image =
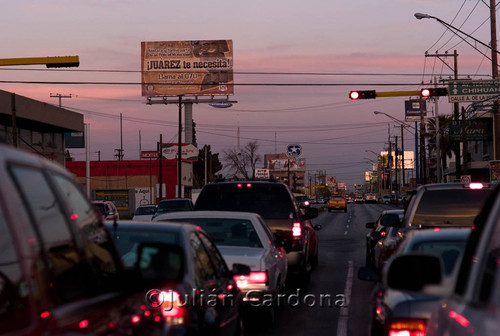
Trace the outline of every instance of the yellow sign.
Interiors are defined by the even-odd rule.
[[[233,47],[232,40],[202,40],[200,41],[175,41],[153,42],[141,42],[141,53],[142,95],[147,97],[158,96],[178,96],[185,95],[189,96],[208,95],[234,95],[233,64]]]

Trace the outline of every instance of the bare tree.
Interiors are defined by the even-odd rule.
[[[234,176],[248,180],[253,180],[255,177],[255,170],[257,163],[261,161],[261,157],[257,153],[259,146],[258,141],[250,141],[242,148],[239,151],[235,148],[229,150],[223,151],[223,159],[225,162],[225,166],[230,169],[230,170]]]

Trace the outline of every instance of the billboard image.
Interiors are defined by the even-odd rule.
[[[141,42],[141,76],[142,96],[178,96],[185,95],[189,96],[210,95],[234,95],[233,64],[233,47],[232,40],[200,40],[198,41],[175,41],[153,42]]]

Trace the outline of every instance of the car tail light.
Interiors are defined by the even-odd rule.
[[[260,272],[252,272],[251,271],[249,275],[238,275],[234,276],[234,279],[238,287],[238,288],[243,289],[250,287],[261,286],[265,286],[267,283],[267,272],[263,271],[258,271]]]
[[[481,183],[471,183],[467,186],[471,189],[483,189],[484,187],[485,186]]]
[[[300,237],[302,234],[301,224],[296,222],[297,223],[293,223],[292,230],[292,236],[295,237]]]
[[[424,336],[426,331],[426,320],[413,319],[415,320],[394,320],[389,323],[388,328],[388,336]]]
[[[171,290],[160,292],[158,298],[160,305],[162,314],[165,318],[167,323],[173,325],[177,325],[184,324],[184,320],[186,307],[181,303],[180,296],[178,292]]]

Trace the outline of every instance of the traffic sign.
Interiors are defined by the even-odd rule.
[[[466,80],[461,81],[450,81],[448,84],[448,95],[450,103],[461,102],[477,102],[486,100],[491,98],[498,97],[500,98],[500,80]]]
[[[461,175],[460,178],[460,182],[463,183],[471,183],[471,175]]]
[[[300,144],[289,144],[287,147],[287,155],[290,157],[300,157],[302,153],[302,148]]]

